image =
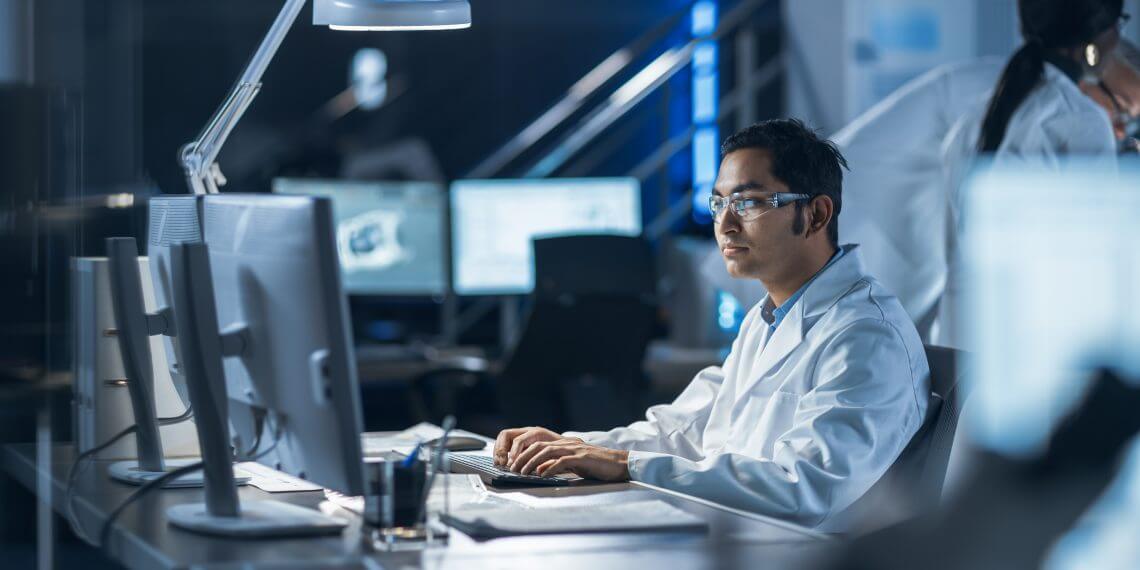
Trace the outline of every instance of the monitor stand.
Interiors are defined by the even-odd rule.
[[[198,462],[201,458],[181,458],[177,459],[163,458],[164,471],[155,471],[140,469],[140,462],[133,460],[120,461],[109,465],[108,474],[113,480],[132,485],[140,486],[148,483],[176,469]],[[199,488],[204,486],[204,475],[198,471],[193,471],[163,484],[163,488]],[[252,478],[247,476],[235,476],[235,484],[240,486],[248,484]]]
[[[312,509],[273,500],[242,501],[237,516],[221,516],[211,514],[205,503],[177,505],[168,509],[167,514],[171,524],[189,531],[203,534],[244,538],[264,538],[339,534],[347,524]]]
[[[176,505],[166,511],[170,524],[189,531],[203,534],[249,538],[291,537],[336,534],[347,526],[346,522],[327,516],[316,510],[273,500],[239,501],[228,438],[228,413],[222,357],[240,355],[244,343],[237,338],[245,334],[244,329],[232,329],[221,335],[218,324],[207,247],[202,242],[172,245],[171,253],[174,305],[178,322],[182,361],[186,375],[188,392],[195,414],[195,422],[202,453],[205,502]]]
[[[149,338],[155,335],[172,334],[174,329],[171,311],[165,309],[154,313],[146,313],[141,277],[139,271],[138,249],[134,238],[107,238],[106,243],[109,274],[109,285],[117,337],[135,424],[135,434],[137,459],[115,463],[110,466],[110,476],[115,480],[134,485],[143,485],[164,475],[171,470],[192,462],[165,459],[155,405],[154,384]],[[168,488],[203,487],[203,477],[198,473],[190,473],[162,485]]]
[[[140,469],[140,463],[134,460],[122,461],[114,463],[109,466],[109,475],[114,480],[133,485],[143,485],[156,479],[175,469],[197,462],[199,459],[163,459],[164,471],[159,471]],[[187,488],[202,487],[204,483],[203,475],[199,472],[191,472],[182,476],[164,483],[163,488]]]

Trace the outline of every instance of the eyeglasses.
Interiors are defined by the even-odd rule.
[[[752,221],[766,213],[797,201],[811,199],[811,195],[796,193],[774,193],[767,197],[745,196],[734,194],[727,197],[715,195],[709,197],[709,208],[715,222],[720,223],[723,219],[723,213],[730,209],[743,221]]]

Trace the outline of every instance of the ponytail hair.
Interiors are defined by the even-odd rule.
[[[990,100],[984,117],[978,142],[978,151],[982,153],[990,153],[997,150],[1004,138],[1005,133],[1014,113],[1044,76],[1045,48],[1039,40],[1031,40],[1025,44],[1013,55],[1004,69]]]
[[[1044,77],[1044,65],[1051,51],[1082,46],[1093,41],[1097,36],[1116,24],[1123,11],[1123,0],[1017,0],[1022,34],[1026,42],[1010,59],[997,84],[988,105],[977,143],[977,150],[982,153],[992,153],[998,149],[1015,112]]]

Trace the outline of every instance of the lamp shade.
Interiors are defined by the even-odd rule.
[[[314,0],[314,25],[326,25],[335,30],[430,30],[469,28],[471,24],[470,3],[466,0]]]

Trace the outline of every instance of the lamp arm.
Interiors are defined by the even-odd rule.
[[[260,89],[262,76],[286,35],[305,4],[306,0],[287,0],[244,71],[221,106],[215,113],[196,139],[182,146],[180,150],[180,160],[192,192],[196,194],[218,193],[218,187],[226,183],[215,161],[222,147]]]

